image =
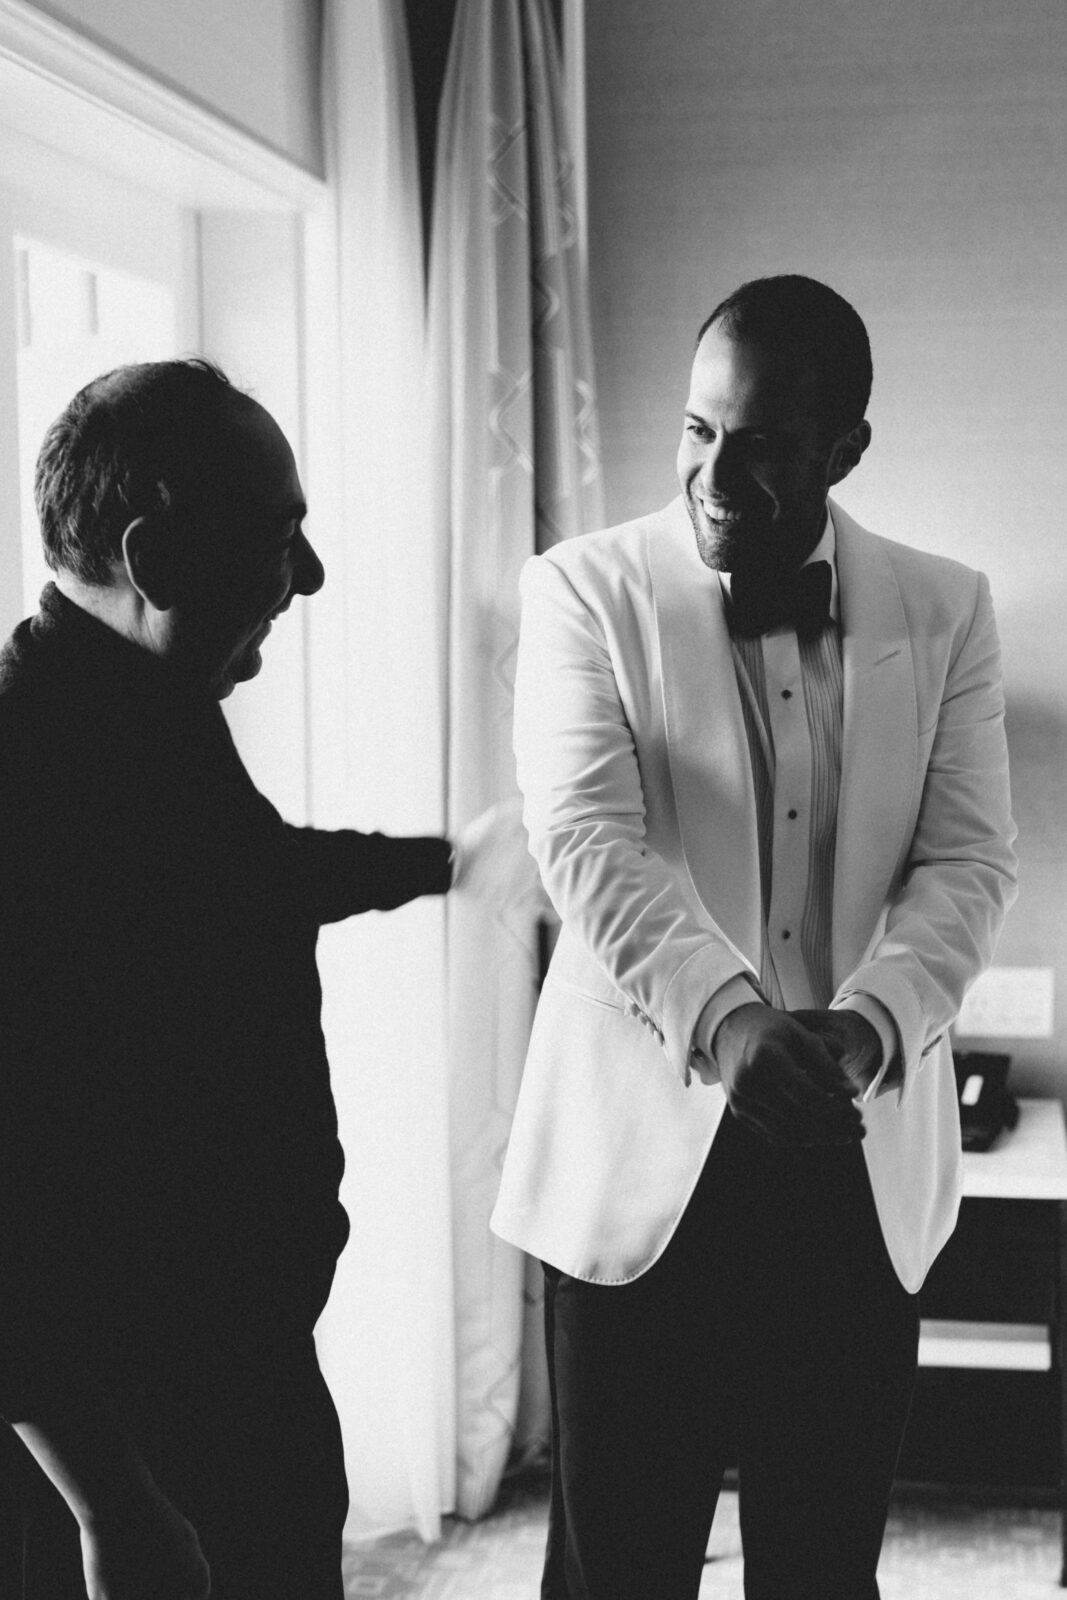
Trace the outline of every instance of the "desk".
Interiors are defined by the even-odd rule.
[[[1026,1375],[1019,1379],[990,1377],[990,1448],[996,1450],[995,1389],[1010,1403],[1013,1392],[1033,1406],[1047,1436],[1052,1460],[1050,1473],[1064,1521],[1062,1585],[1067,1585],[1067,1136],[1059,1100],[1022,1099],[1017,1129],[1002,1134],[992,1151],[963,1155],[963,1202],[957,1230],[934,1265],[921,1294],[920,1367],[945,1370],[943,1378],[927,1379],[927,1387],[938,1406],[951,1405],[950,1386],[955,1383],[961,1396],[974,1396],[978,1372]],[[921,1460],[923,1426],[930,1426],[930,1437],[947,1418],[922,1417],[920,1384],[916,1430]]]
[[[982,1153],[963,1153],[963,1194],[969,1198],[999,1198],[1067,1201],[1067,1137],[1065,1133],[1063,1107],[1058,1099],[1023,1099],[1019,1100],[1019,1122],[1015,1129],[1001,1134],[993,1149]]]

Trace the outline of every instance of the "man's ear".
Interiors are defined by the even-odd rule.
[[[176,558],[178,544],[167,519],[157,514],[135,518],[125,530],[122,541],[122,556],[129,581],[135,590],[157,611],[166,611],[176,603],[180,586]]]
[[[828,466],[828,487],[835,485],[843,480],[858,463],[869,444],[871,439],[871,427],[865,419],[836,441],[831,451]]]

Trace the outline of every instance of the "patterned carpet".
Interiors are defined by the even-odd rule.
[[[1044,1600],[1065,1594],[1058,1584],[1060,1568],[1060,1519],[1056,1511],[983,1506],[903,1495],[892,1506],[879,1574],[882,1600]],[[546,1525],[546,1498],[543,1484],[518,1484],[507,1492],[498,1511],[483,1523],[468,1525],[448,1519],[441,1542],[428,1548],[414,1534],[400,1534],[370,1544],[346,1547],[346,1600],[532,1600],[538,1595]],[[700,1600],[742,1600],[742,1565],[736,1494],[724,1491],[717,1510]]]

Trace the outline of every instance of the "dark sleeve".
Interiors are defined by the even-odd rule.
[[[445,837],[392,837],[378,833],[365,834],[352,830],[327,831],[286,825],[286,834],[301,898],[313,921],[320,923],[334,922],[368,910],[391,910],[423,895],[444,895],[452,885],[451,844]]]

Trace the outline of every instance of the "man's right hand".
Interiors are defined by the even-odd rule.
[[[211,1588],[210,1571],[194,1529],[160,1490],[134,1442],[99,1405],[69,1399],[76,1392],[68,1377],[68,1399],[65,1405],[42,1403],[34,1419],[13,1423],[15,1432],[64,1499],[79,1527],[87,1600],[206,1600]]]
[[[161,1492],[153,1486],[142,1495],[132,1496],[102,1512],[83,1518],[80,1523],[82,1559],[88,1600],[207,1600],[211,1589],[210,1572],[194,1529]]]
[[[819,1037],[805,1028],[787,1013],[761,1003],[751,1003],[729,1012],[715,1032],[712,1050],[730,1109],[737,1119],[772,1143],[793,1146],[838,1146],[858,1142],[865,1133],[854,1086]]]

